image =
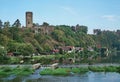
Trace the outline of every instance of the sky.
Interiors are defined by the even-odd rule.
[[[88,33],[93,33],[93,29],[111,30],[113,31],[119,29],[120,29],[120,0],[0,0],[0,20],[4,21],[2,22],[9,21],[12,25],[16,19],[18,19],[20,20],[22,25],[25,26],[25,13],[26,11],[30,11],[33,12],[33,22],[36,23],[42,24],[43,22],[47,22],[51,25],[66,25],[75,26],[76,24],[88,26]]]

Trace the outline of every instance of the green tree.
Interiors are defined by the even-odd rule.
[[[7,47],[8,41],[9,43],[9,38],[6,36],[2,34],[0,34],[0,45],[5,46],[3,47]]]
[[[42,26],[46,27],[50,25],[46,22],[43,22]]]
[[[74,27],[77,32],[82,32],[86,34],[87,34],[88,30],[88,27],[86,26],[81,25],[81,27],[78,23],[76,26],[77,27]]]
[[[21,44],[20,44],[18,48],[18,52],[19,52],[24,56],[30,56],[34,53],[34,49],[32,45],[28,43],[23,43]]]
[[[5,48],[6,47],[4,47],[0,45],[0,56],[5,56],[7,52]]]
[[[17,19],[12,26],[15,27],[21,27],[21,24],[19,19]]]
[[[12,40],[8,42],[7,47],[7,51],[10,52],[8,51],[13,52],[17,52],[19,45],[20,44],[16,42]]]
[[[93,30],[94,34],[99,35],[101,34],[101,29],[95,29]]]
[[[4,22],[4,28],[6,28],[10,27],[10,22],[8,21],[6,22]]]
[[[88,30],[88,27],[86,26],[79,26],[82,28],[82,32],[86,34],[87,34]]]
[[[20,29],[17,27],[12,27],[8,29],[10,30],[9,31],[11,34],[11,38],[16,41],[19,42],[23,42],[23,38],[21,37],[19,33],[20,33]]]
[[[59,50],[60,55],[61,54],[63,54],[64,53],[61,47]]]
[[[2,21],[0,19],[0,30],[3,26]]]
[[[106,57],[106,54],[107,48],[101,48],[100,53],[101,57]]]
[[[30,43],[18,43],[14,41],[10,41],[12,42],[9,42],[8,47],[8,51],[14,52],[18,52],[22,54],[20,55],[27,56],[31,56],[34,52],[35,51],[33,47]]]

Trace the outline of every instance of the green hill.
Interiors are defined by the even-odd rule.
[[[9,27],[5,27],[0,29],[0,45],[8,52],[17,52],[24,53],[23,55],[29,54],[32,53],[49,52],[53,49],[57,48],[61,46],[71,46],[87,48],[90,47],[94,48],[101,47],[106,47],[110,49],[115,48],[118,50],[120,50],[120,30],[115,31],[117,32],[111,31],[95,31],[98,33],[93,35],[87,34],[88,28],[87,26],[80,26],[78,25],[74,26],[60,25],[56,26],[52,26],[48,25],[49,26],[42,25],[41,26],[33,28],[27,28]]]

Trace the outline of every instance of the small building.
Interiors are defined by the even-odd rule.
[[[83,51],[85,49],[81,47],[75,47],[75,51],[76,53],[79,52]]]
[[[8,51],[7,56],[14,56],[13,52],[9,52]]]
[[[75,50],[75,47],[73,46],[63,46],[65,47],[60,47],[64,52],[71,53]]]
[[[93,51],[95,50],[91,47],[86,48],[89,50],[87,51]]]
[[[20,52],[8,52],[7,55],[10,56],[20,56],[21,55]]]
[[[55,49],[51,50],[52,54],[54,54],[59,53],[59,49]]]

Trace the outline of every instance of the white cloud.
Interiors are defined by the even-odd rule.
[[[63,7],[59,7],[62,9],[66,12],[72,15],[78,15],[78,14],[75,10],[74,8],[65,6]]]
[[[101,17],[109,21],[115,21],[119,19],[120,17],[115,15],[105,15]]]

